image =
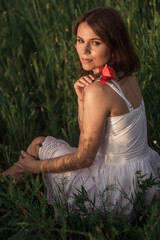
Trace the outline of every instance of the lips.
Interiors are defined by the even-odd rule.
[[[83,58],[80,60],[84,63],[89,63],[93,60],[91,59]]]

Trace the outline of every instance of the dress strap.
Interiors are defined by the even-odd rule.
[[[130,112],[131,110],[132,112],[133,108],[130,102],[128,101],[123,92],[119,85],[116,83],[117,82],[112,79],[111,81],[114,83],[108,82],[105,83],[111,87],[111,88],[117,92],[117,94],[119,94],[123,99],[126,103]]]
[[[129,110],[130,111],[134,110],[133,109],[133,108],[130,102],[128,101],[119,85],[112,79],[110,82],[104,82],[111,87],[117,94],[121,96],[126,103]],[[99,81],[98,79],[97,81]]]

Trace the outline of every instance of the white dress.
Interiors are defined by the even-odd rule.
[[[71,207],[74,203],[74,193],[80,193],[83,186],[88,196],[89,202],[87,199],[85,203],[87,208],[96,208],[101,209],[121,211],[122,209],[128,215],[130,214],[133,208],[131,201],[134,201],[136,194],[139,189],[138,184],[138,179],[137,170],[142,175],[146,174],[144,178],[149,178],[152,172],[152,177],[156,177],[158,174],[158,169],[160,166],[160,155],[149,147],[147,141],[147,132],[145,108],[143,100],[139,107],[133,110],[132,106],[125,97],[119,85],[113,80],[106,83],[122,97],[128,106],[129,112],[123,115],[114,117],[108,117],[107,121],[105,134],[93,163],[91,167],[64,173],[47,173],[45,181],[47,189],[47,198],[50,203],[67,201]],[[43,143],[39,151],[40,160],[50,159],[70,153],[75,152],[76,148],[72,147],[65,141],[48,136]],[[147,203],[150,203],[156,192],[156,187],[152,187],[147,191],[146,198]]]

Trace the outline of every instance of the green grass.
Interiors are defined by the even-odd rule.
[[[77,101],[73,86],[74,82],[78,79],[77,66],[77,57],[75,47],[75,38],[72,33],[72,26],[77,17],[83,12],[97,6],[110,6],[119,11],[127,26],[137,53],[141,61],[141,70],[136,75],[142,91],[145,102],[148,122],[148,137],[149,143],[155,150],[160,152],[158,147],[152,144],[155,139],[160,144],[160,68],[159,62],[160,50],[159,46],[160,38],[160,1],[152,0],[135,1],[127,0],[80,0],[47,0],[27,0],[23,1],[17,0],[0,0],[0,7],[0,122],[0,168],[6,168],[18,159],[21,149],[26,149],[28,145],[35,137],[51,135],[66,140],[73,146],[77,146],[79,134],[77,119]],[[55,205],[48,205],[46,198],[46,191],[42,181],[39,177],[30,176],[26,180],[26,189],[16,184],[9,178],[4,182],[1,178],[0,185],[0,239],[127,239],[160,239],[160,222],[159,212],[160,206],[156,202],[141,209],[134,221],[130,222],[123,218],[119,219],[108,213],[91,213],[84,217],[78,212],[70,213],[64,205],[59,208]],[[23,216],[21,205],[28,213]]]

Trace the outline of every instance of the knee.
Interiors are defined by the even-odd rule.
[[[39,148],[43,145],[41,144],[45,141],[45,137],[38,137],[34,139],[29,146],[27,150],[27,153],[33,156],[34,156],[34,157],[39,159]]]
[[[40,145],[45,141],[45,137],[40,137],[42,136],[35,138],[31,143],[33,146]]]

